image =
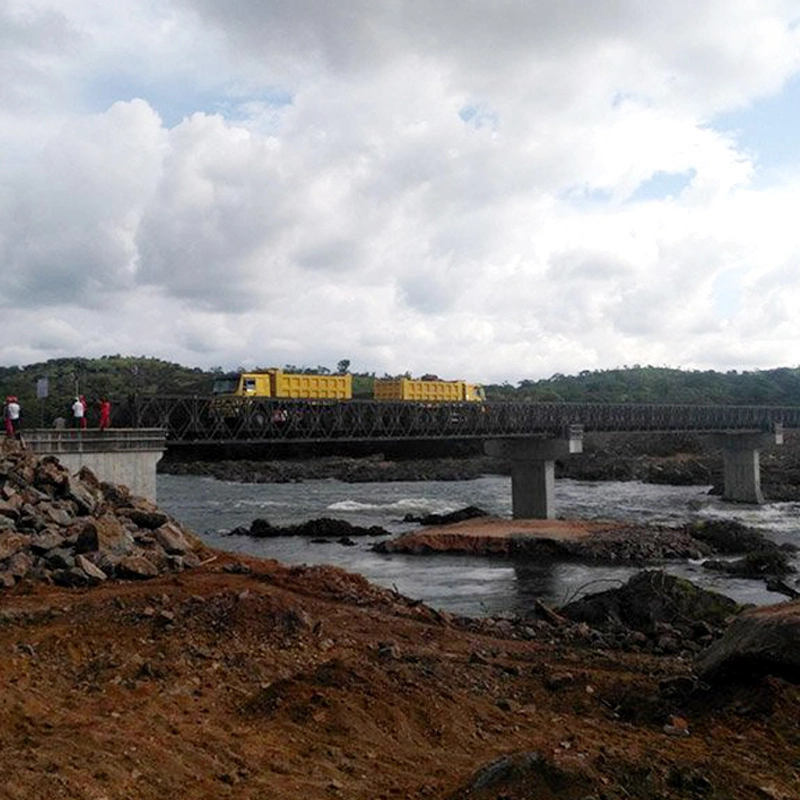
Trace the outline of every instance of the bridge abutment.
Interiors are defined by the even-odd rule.
[[[159,429],[110,429],[101,431],[62,429],[36,429],[23,431],[26,446],[38,455],[54,455],[70,473],[75,474],[84,466],[88,468],[102,481],[126,485],[132,493],[156,502],[156,466],[166,448],[165,430]]]
[[[771,434],[751,432],[728,432],[709,435],[711,442],[722,449],[723,461],[723,500],[742,503],[763,504],[764,499],[761,487],[760,468],[760,449],[768,444],[783,444],[782,428],[777,425],[775,431]]]
[[[582,429],[578,426],[572,426],[563,438],[492,439],[484,442],[484,449],[487,455],[511,461],[512,497],[512,515],[514,519],[555,519],[555,459],[582,452]]]

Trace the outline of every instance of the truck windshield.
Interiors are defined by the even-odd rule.
[[[224,378],[220,378],[215,380],[213,384],[212,391],[213,394],[231,394],[235,392],[238,386],[238,377],[228,377]]]

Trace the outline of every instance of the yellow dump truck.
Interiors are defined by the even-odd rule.
[[[348,374],[327,375],[286,373],[279,369],[270,369],[265,371],[236,373],[226,375],[214,380],[212,392],[215,396],[265,398],[300,399],[350,399],[352,395],[352,376]]]
[[[485,394],[482,386],[458,380],[454,381],[446,381],[426,378],[414,379],[404,377],[395,379],[376,379],[374,383],[374,396],[375,400],[430,402],[480,402],[485,400]]]

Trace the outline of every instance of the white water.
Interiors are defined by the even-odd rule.
[[[419,527],[402,521],[405,514],[448,513],[473,504],[496,516],[510,517],[511,499],[510,478],[490,475],[472,481],[371,483],[347,484],[333,479],[282,484],[242,484],[201,477],[158,475],[158,496],[161,507],[196,531],[210,545],[222,549],[277,559],[286,563],[333,564],[364,575],[369,580],[425,602],[438,609],[471,616],[526,611],[534,597],[557,606],[586,591],[600,591],[625,581],[638,568],[513,562],[506,559],[444,555],[414,556],[374,553],[370,547],[381,539],[359,537],[351,548],[335,542],[315,543],[304,537],[265,539],[225,535],[236,526],[248,527],[255,517],[267,518],[274,525],[295,524],[322,517],[342,519],[359,526],[380,526],[394,534]],[[632,482],[585,482],[562,480],[556,482],[556,506],[559,517],[621,520],[653,524],[678,525],[694,519],[731,518],[758,529],[774,541],[800,543],[800,503],[778,503],[759,507],[727,504],[708,494],[708,487],[659,486]],[[704,570],[697,564],[682,562],[663,565],[669,571],[745,603],[765,604],[784,601],[786,597],[767,591],[762,581],[735,579]]]

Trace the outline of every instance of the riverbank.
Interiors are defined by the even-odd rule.
[[[333,566],[294,566],[206,547],[174,520],[110,484],[97,483],[88,472],[72,477],[56,462],[11,449],[0,461],[0,546],[10,579],[0,595],[0,794],[13,800],[32,798],[283,798],[287,800],[463,800],[551,798],[761,800],[797,797],[800,687],[788,680],[797,664],[748,656],[747,668],[704,673],[699,666],[726,636],[730,620],[742,619],[737,603],[657,572],[642,573],[626,591],[553,609],[539,603],[527,615],[470,619],[442,612]],[[786,603],[769,611],[772,618],[796,619],[800,606]],[[796,643],[796,623],[786,631]]]
[[[797,797],[798,686],[768,676],[704,686],[665,622],[651,639],[643,633],[605,635],[584,623],[570,623],[556,614],[539,618],[468,620],[441,613],[332,567],[293,567],[220,553],[215,561],[189,571],[145,581],[119,581],[79,591],[32,583],[5,594],[0,619],[0,785],[5,798],[55,797],[218,798],[282,797],[286,800],[463,798],[600,797],[610,800],[696,797],[747,800]]]

